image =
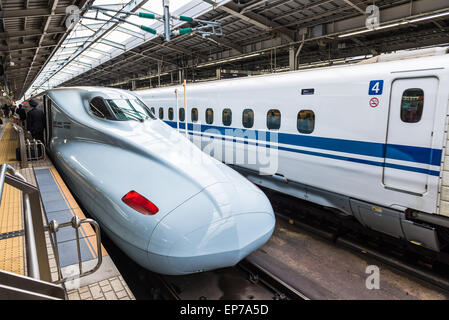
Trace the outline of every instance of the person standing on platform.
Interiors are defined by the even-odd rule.
[[[37,108],[38,104],[37,100],[32,99],[28,102],[32,109],[27,113],[26,117],[27,121],[27,130],[31,132],[32,136],[35,140],[40,140],[44,144],[44,136],[43,134],[45,126],[45,118],[43,110]]]
[[[9,107],[6,103],[3,108],[4,110],[4,116],[7,118],[9,118]]]
[[[19,104],[18,108],[16,112],[19,116],[20,122],[20,124],[24,129],[25,127],[26,113],[24,109],[23,108],[22,104]]]

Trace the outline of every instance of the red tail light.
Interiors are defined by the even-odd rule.
[[[137,191],[132,190],[122,197],[122,201],[129,206],[139,212],[145,215],[152,215],[156,214],[159,210],[154,204],[143,196],[136,192]]]

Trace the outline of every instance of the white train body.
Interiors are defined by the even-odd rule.
[[[433,55],[416,58],[299,71],[187,85],[186,94],[187,106],[186,115],[190,136],[205,149],[204,138],[213,136],[224,142],[226,150],[236,148],[255,153],[268,144],[277,152],[276,172],[271,175],[260,174],[261,164],[238,163],[238,167],[255,183],[353,215],[365,226],[439,251],[441,245],[433,226],[449,227],[449,153],[445,152],[447,138],[449,90],[449,56],[442,47]],[[164,121],[173,127],[185,128],[182,121],[178,122],[177,104],[183,106],[183,86],[137,91],[149,107],[154,107],[158,116],[160,107],[164,109]],[[300,111],[314,112],[314,125],[311,133],[299,132],[297,119]],[[267,129],[267,112],[274,109],[280,112],[280,129],[272,130]],[[254,124],[252,128],[244,128],[242,113],[246,108],[254,111]],[[228,127],[223,124],[222,111],[228,108],[232,110],[232,122]],[[257,133],[256,138],[250,134],[245,138],[233,137],[232,129]],[[266,143],[262,138],[267,132],[276,133],[277,140]],[[198,108],[199,120],[192,126],[191,109]],[[210,107],[213,111],[213,123],[206,123],[206,111]],[[168,119],[169,107],[174,109],[174,119]],[[179,92],[176,99],[175,88]]]

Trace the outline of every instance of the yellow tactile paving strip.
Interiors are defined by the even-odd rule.
[[[23,236],[18,236],[20,237],[16,237],[0,240],[0,269],[3,270],[23,275],[24,275],[23,240]]]
[[[10,122],[9,121],[6,125],[5,131],[2,138],[0,142],[0,164],[7,163],[11,163],[16,162],[16,155],[15,151],[18,145],[17,139],[13,139],[11,135],[13,134],[13,130],[14,130]]]
[[[0,233],[3,233],[21,230],[23,229],[22,225],[21,208],[21,191],[5,183],[3,193],[2,201],[0,207]]]
[[[23,225],[21,209],[21,193],[18,189],[6,184],[4,186],[2,200],[0,207],[0,234],[23,230]],[[17,236],[6,239],[0,240],[0,269],[24,275],[23,236]],[[0,141],[0,164],[7,163],[16,163],[15,150],[17,146],[17,140],[12,136],[13,130],[11,123],[7,122],[3,135]]]
[[[83,212],[75,200],[68,188],[63,181],[56,169],[54,167],[49,169],[51,174],[53,178],[57,183],[58,187],[60,191],[63,195],[65,199],[67,205],[71,210],[72,215],[77,215],[81,220],[86,218]],[[97,244],[94,229],[88,224],[82,224],[81,229],[80,236],[84,238],[89,249],[94,257],[98,255],[97,248]],[[107,256],[108,254],[102,245],[102,256]]]
[[[4,233],[22,230],[23,229],[21,209],[21,194],[19,190],[6,184],[5,183],[3,193],[2,202],[0,206],[0,233]],[[22,274],[24,274],[23,251],[23,237],[21,236],[0,240],[0,269],[11,272]]]

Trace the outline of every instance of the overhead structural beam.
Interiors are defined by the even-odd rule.
[[[210,36],[210,40],[211,39],[220,45],[233,49],[240,53],[243,53],[243,48],[240,46],[224,39],[220,37],[214,36]]]
[[[321,0],[317,1],[311,2],[300,7],[296,9],[292,10],[290,10],[286,13],[279,15],[278,15],[273,19],[274,21],[279,20],[292,15],[297,14],[302,14],[304,11],[312,9],[319,6],[333,1],[334,0]]]
[[[50,23],[52,17],[55,13],[58,3],[59,0],[52,0],[50,7],[50,15],[46,17],[46,18],[43,29],[42,35],[41,35],[38,43],[38,47],[36,49],[35,55],[31,64],[30,71],[33,66],[41,48],[40,47],[44,39],[47,34],[47,31],[49,27]],[[28,78],[30,74],[29,72],[26,77],[24,82],[22,92],[20,93],[24,94],[24,88],[26,87]]]
[[[45,48],[53,47],[57,46],[57,42],[51,42],[41,43],[40,47],[36,42],[26,42],[26,43],[16,46],[8,48],[7,46],[0,46],[0,51],[9,51],[10,53],[15,51],[28,50],[35,49],[39,47],[42,49]]]
[[[98,42],[109,46],[112,47],[119,49],[124,51],[126,49],[125,46],[126,45],[109,40],[102,38],[101,38],[97,40]]]
[[[346,3],[352,7],[356,10],[363,14],[365,14],[365,11],[363,10],[352,2],[353,1],[347,0],[342,0]]]
[[[258,1],[243,8],[240,12],[241,14],[245,13],[245,12],[250,10],[262,4],[263,3],[265,3],[269,1],[267,0],[261,0],[259,1]],[[287,0],[290,1],[292,0]]]
[[[33,36],[40,36],[42,33],[42,29],[24,29],[26,30],[8,31],[4,32],[0,32],[0,40],[1,40],[24,37]],[[47,34],[47,35],[54,34],[65,33],[67,29],[60,27],[56,28],[48,29]]]
[[[32,9],[10,10],[6,10],[0,11],[0,18],[5,20],[10,19],[19,18],[23,18],[28,17],[26,18],[35,17],[43,17],[52,15],[65,15],[65,7],[61,7],[56,9],[55,9],[53,14],[51,8],[39,9]]]
[[[68,35],[67,31],[65,33],[61,35],[57,41],[56,40],[57,45],[53,46],[53,48],[51,48],[50,47],[51,51],[46,60],[42,65],[39,71],[41,71],[44,69],[51,59],[56,52],[56,50],[60,47],[61,43],[65,40]],[[80,0],[78,3],[79,8],[84,8],[86,4],[89,0]],[[23,84],[21,95],[25,93],[25,92],[28,88],[26,84]],[[32,78],[33,79],[29,82],[33,84],[36,79],[40,74],[40,72],[39,72]],[[65,23],[65,19],[63,18],[60,25],[61,27]],[[71,3],[73,5],[75,4],[77,0],[72,0]],[[57,15],[58,11],[58,9],[55,10],[55,15]],[[64,10],[64,16],[65,14],[65,8],[63,8]]]
[[[122,26],[119,26],[114,30],[117,31],[133,36],[137,38],[143,39],[145,38],[144,34],[134,31]]]
[[[101,43],[112,46],[116,47],[114,42],[109,40],[103,39],[101,38],[105,35],[110,31],[114,29],[118,24],[117,22],[111,20],[105,24],[104,29],[97,30],[90,36],[90,40],[79,47],[77,49],[70,58],[68,63],[73,60],[80,56],[83,52],[92,47],[93,44],[102,40]],[[130,2],[122,8],[123,14],[127,11],[134,12],[144,5],[148,0],[139,0],[136,2]],[[43,82],[49,81],[54,74],[46,78]],[[65,66],[61,66],[60,69],[61,69]],[[119,49],[123,49],[120,46]],[[88,1],[84,0],[82,1]]]
[[[75,37],[69,38],[65,40],[64,45],[68,44],[77,43],[85,43],[90,37],[88,36],[84,36],[86,37]]]
[[[270,20],[263,16],[253,12],[247,12],[243,13],[239,12],[238,6],[233,2],[228,3],[218,8],[224,11],[243,20],[256,26],[268,32],[275,29],[279,32],[290,41],[294,41],[294,32],[288,29],[277,23]]]
[[[72,60],[70,63],[76,64],[82,66],[89,68],[92,68],[92,65],[81,61],[76,60]]]

